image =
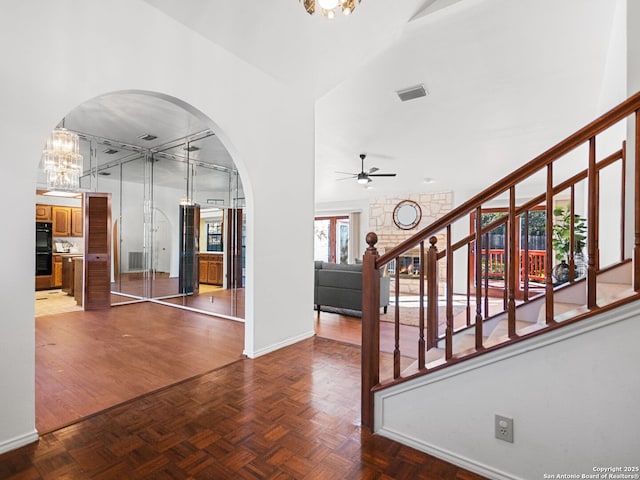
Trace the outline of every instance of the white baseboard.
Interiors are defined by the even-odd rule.
[[[524,480],[519,477],[513,476],[488,466],[445,450],[412,437],[407,436],[396,431],[383,428],[375,433],[416,449],[452,464],[493,480]]]
[[[312,337],[316,334],[313,330],[302,334],[295,337],[290,338],[269,346],[253,351],[244,350],[243,354],[252,359],[262,356],[280,349],[294,344]]]
[[[0,454],[1,454],[17,449],[21,447],[38,441],[39,437],[38,432],[34,429],[33,431],[15,438],[7,440],[0,442]]]

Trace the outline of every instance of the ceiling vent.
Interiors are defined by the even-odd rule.
[[[103,149],[103,153],[110,155],[112,155],[118,152],[118,150],[112,148],[108,148],[104,150]]]
[[[147,133],[146,133],[136,137],[142,140],[149,141],[156,139],[157,139],[157,136]]]
[[[183,150],[190,152],[192,152],[200,150],[200,148],[196,146],[191,146],[191,145],[187,147],[183,147]]]
[[[419,85],[396,91],[396,93],[400,99],[403,102],[423,97],[427,95],[424,85],[421,84]]]
[[[98,172],[98,175],[105,176],[110,176],[111,174],[110,172],[104,171],[100,171],[102,172]]]

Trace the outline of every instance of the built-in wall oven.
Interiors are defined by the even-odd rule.
[[[36,222],[36,254],[35,271],[36,275],[52,275],[52,222]]]

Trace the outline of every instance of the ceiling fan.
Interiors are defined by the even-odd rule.
[[[366,157],[366,154],[360,154],[361,164],[361,170],[359,173],[341,172],[335,172],[341,174],[350,175],[347,177],[338,180],[343,180],[352,178],[356,178],[359,184],[365,185],[373,181],[370,177],[395,177],[397,173],[374,173],[380,170],[376,167],[371,167],[368,171],[364,172],[364,161]]]

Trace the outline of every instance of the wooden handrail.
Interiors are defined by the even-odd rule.
[[[593,312],[609,309],[597,306],[596,285],[599,270],[599,217],[600,171],[618,161],[622,160],[620,261],[628,261],[625,255],[625,208],[627,157],[626,143],[619,150],[599,161],[596,157],[596,138],[601,132],[632,115],[635,119],[635,148],[632,159],[635,175],[633,182],[634,205],[633,290],[640,293],[640,91],[564,140],[452,210],[398,245],[379,255],[376,247],[377,235],[368,233],[366,240],[368,247],[363,257],[362,360],[362,425],[372,430],[374,419],[374,392],[387,385],[397,384],[405,374],[408,379],[500,347],[485,340],[485,320],[493,314],[489,310],[489,232],[503,226],[505,238],[501,272],[504,282],[502,307],[507,320],[506,339],[499,344],[505,346],[548,330],[553,330],[574,321],[569,319],[559,323],[554,319],[553,240],[554,196],[569,189],[569,219],[575,218],[576,184],[587,180],[587,266],[585,280],[588,312],[578,315],[583,318]],[[394,260],[399,264],[400,257],[419,246],[419,312],[417,342],[417,372],[401,373],[400,322],[400,269],[396,268],[394,279],[394,346],[392,360],[393,380],[380,385],[380,274],[385,266]],[[522,333],[516,329],[516,298],[520,284],[524,283],[524,300],[529,301],[529,281],[532,274],[528,233],[524,236],[524,246],[520,245],[520,217],[525,216],[525,232],[529,232],[529,211],[540,210],[542,203],[546,217],[546,244],[542,256],[544,260],[544,276],[536,270],[537,280],[544,280],[544,306],[541,312],[546,326],[534,333]],[[454,252],[467,247],[466,327],[475,329],[474,347],[466,353],[454,352],[453,277]],[[588,167],[554,186],[554,162],[575,149],[588,144]],[[544,193],[516,205],[516,186],[536,173],[546,174]],[[482,226],[483,204],[508,191],[508,210],[506,215]],[[437,263],[444,258],[446,263],[444,290],[446,294],[445,331],[443,338],[438,332],[440,268]],[[569,265],[569,282],[574,283],[577,270],[574,247],[577,239],[574,223],[570,221],[567,258]],[[455,242],[452,238],[452,225],[467,216],[472,218],[471,232]],[[443,347],[443,358],[435,366],[426,363],[426,352]],[[438,235],[444,238],[445,246],[437,251]],[[475,303],[475,317],[470,311]],[[431,245],[425,250],[426,240]]]
[[[492,198],[503,193],[509,189],[559,158],[583,144],[599,133],[630,115],[640,108],[640,91],[627,100],[598,118],[580,130],[516,170],[465,202],[400,244],[381,255],[375,263],[378,268],[385,265],[405,251],[438,232],[465,215],[471,210],[486,202],[488,198]],[[638,126],[639,119],[636,123],[636,148],[640,138],[640,126]],[[640,253],[640,238],[638,238],[637,247]],[[640,176],[637,181],[640,185]],[[640,218],[638,222],[640,230]],[[640,197],[637,202],[640,204]]]

